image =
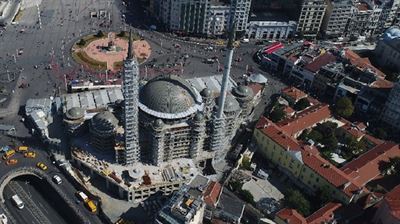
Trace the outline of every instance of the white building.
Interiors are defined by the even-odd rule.
[[[302,6],[300,15],[297,28],[297,32],[302,32],[305,37],[309,37],[314,38],[316,37],[320,30],[327,6],[327,5],[324,0],[304,0]]]
[[[324,26],[323,30],[327,36],[340,36],[345,32],[346,26],[354,11],[353,1],[349,0],[332,0],[334,1],[328,3],[327,10],[325,16]]]
[[[294,21],[290,21],[287,17],[274,15],[267,13],[256,15],[254,14],[250,17],[246,34],[246,38],[257,39],[264,39],[271,40],[282,39],[286,39],[291,36],[293,36],[296,30],[297,23]]]
[[[229,19],[230,4],[224,4],[221,2],[216,2],[215,4],[211,4],[209,5],[209,9],[207,15],[207,26],[206,31],[208,36],[219,36],[225,34],[227,29],[227,26]]]

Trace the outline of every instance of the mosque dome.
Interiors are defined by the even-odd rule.
[[[196,121],[201,121],[205,118],[204,117],[203,113],[199,112],[194,116],[196,117],[194,117]]]
[[[140,89],[139,98],[140,103],[139,105],[142,110],[154,116],[161,118],[177,118],[187,116],[196,112],[201,104],[201,95],[185,80],[176,76],[170,75],[168,76],[159,76],[149,81]]]
[[[71,108],[67,111],[65,115],[68,119],[72,120],[76,120],[80,119],[84,117],[84,113],[85,113],[84,109],[77,107],[73,107]]]
[[[98,132],[110,132],[114,131],[117,127],[118,125],[118,121],[116,117],[110,112],[109,111],[106,111],[98,113],[91,119],[91,127],[97,131]]]
[[[233,88],[233,92],[236,96],[245,98],[250,97],[254,96],[253,95],[253,92],[251,88],[247,86],[239,85],[241,86],[239,86],[234,89]]]
[[[210,97],[212,96],[212,91],[208,88],[204,88],[201,92],[200,94],[204,97],[207,97],[205,98]]]

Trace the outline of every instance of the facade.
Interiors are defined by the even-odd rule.
[[[306,37],[315,38],[320,31],[322,23],[325,13],[327,6],[325,0],[305,0],[302,5],[301,11],[299,19],[297,28],[297,32],[301,32]]]
[[[386,102],[381,115],[381,120],[392,127],[400,131],[400,82],[396,82],[394,86],[389,95]]]
[[[236,31],[243,32],[246,30],[250,8],[251,0],[234,0],[228,3],[216,0],[180,0],[176,1],[168,0],[154,0],[153,2],[155,15],[166,27],[169,31],[180,32],[190,34],[196,34],[212,36],[219,36],[223,34],[228,30],[230,18],[229,19],[231,11],[236,21]]]
[[[329,9],[326,13],[322,31],[329,37],[333,37],[342,36],[345,31],[349,19],[352,15],[354,10],[353,1],[349,0],[334,0],[329,2],[327,8]]]
[[[294,21],[290,21],[288,17],[271,14],[264,12],[266,13],[255,14],[250,16],[246,33],[246,37],[252,39],[258,39],[273,40],[286,39],[289,37],[293,37],[296,30],[297,23]]]
[[[380,203],[378,208],[372,221],[372,223],[377,224],[391,224],[400,223],[400,210],[399,206],[400,200],[400,185],[398,185],[385,195],[385,196],[381,203]]]
[[[387,30],[383,35],[378,42],[376,47],[374,51],[375,56],[380,66],[396,71],[400,71],[400,29],[396,27],[392,27]]]

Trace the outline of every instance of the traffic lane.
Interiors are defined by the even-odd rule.
[[[14,204],[11,199],[11,196],[14,195],[10,188],[6,187],[4,190],[5,201],[4,203],[6,207],[8,212],[11,214],[12,218],[13,219],[18,223],[16,224],[23,223],[41,224],[40,220],[36,220],[30,211],[31,210],[25,209],[18,209]]]
[[[65,224],[69,223],[62,216],[59,211],[55,209],[56,206],[54,202],[50,201],[43,196],[43,192],[38,191],[31,183],[22,181],[22,180],[13,181],[18,184],[30,197],[32,201],[36,204],[38,209],[49,219],[50,223]],[[49,187],[51,187],[50,184]]]

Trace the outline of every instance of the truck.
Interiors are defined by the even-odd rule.
[[[12,199],[13,203],[20,209],[23,209],[24,208],[24,204],[17,194],[13,195],[11,199]]]
[[[79,191],[76,193],[80,200],[82,200],[87,208],[93,213],[95,213],[97,211],[97,207],[93,200],[89,199],[89,197],[83,192]]]

